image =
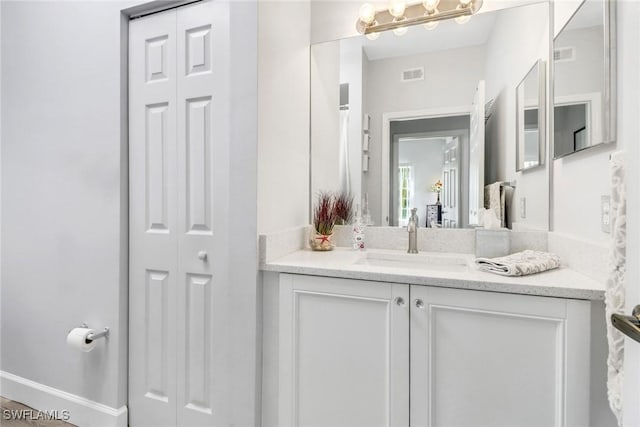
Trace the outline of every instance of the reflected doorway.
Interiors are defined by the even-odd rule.
[[[448,117],[439,117],[392,121],[390,125],[389,182],[389,226],[406,226],[410,215],[411,208],[418,208],[419,227],[446,228],[460,228],[468,226],[468,186],[460,184],[468,181],[469,125],[469,115],[459,115]]]

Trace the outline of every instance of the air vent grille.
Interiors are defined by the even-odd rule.
[[[560,62],[571,61],[575,60],[575,49],[572,47],[562,47],[564,48],[560,48],[554,49],[554,61],[556,62]]]
[[[401,80],[402,82],[406,82],[424,80],[424,68],[422,67],[418,67],[420,68],[415,68],[409,69],[402,71],[401,76]]]

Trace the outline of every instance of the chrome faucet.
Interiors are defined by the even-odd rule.
[[[418,222],[418,217],[416,213],[418,208],[412,208],[411,211],[411,216],[408,221],[407,230],[409,234],[409,242],[408,253],[416,254],[418,253],[417,244],[417,231],[419,220]]]

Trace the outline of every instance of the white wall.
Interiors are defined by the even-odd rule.
[[[234,2],[230,1],[230,83],[231,106],[230,129],[231,135],[229,183],[233,184],[229,202],[231,207],[227,221],[231,229],[231,243],[229,249],[231,291],[229,295],[229,303],[234,305],[228,320],[229,333],[228,351],[232,362],[229,367],[232,380],[229,392],[229,425],[258,425],[260,416],[261,338],[261,292],[258,268],[258,236],[259,180],[258,175],[259,137],[259,44],[259,7],[257,1]]]
[[[2,2],[2,233],[1,321],[2,335],[1,370],[117,408],[126,404],[127,328],[127,261],[126,240],[127,202],[126,177],[126,124],[121,121],[126,109],[126,76],[121,76],[123,62],[121,46],[121,9],[132,4],[117,2]],[[95,327],[109,326],[112,332],[108,344],[101,343],[96,351],[85,354],[69,349],[65,342],[66,332],[84,321]]]
[[[135,5],[131,2],[3,1],[1,7],[2,113],[2,207],[1,346],[1,371],[36,382],[38,387],[51,387],[116,409],[127,405],[127,362],[128,264],[127,97],[126,62],[127,22],[120,10]],[[229,391],[231,423],[254,426],[258,412],[258,370],[257,205],[257,3],[248,1],[231,3],[230,121],[231,125],[230,180],[237,190],[229,199],[233,240],[230,245],[231,301],[240,301],[229,320],[228,348],[233,357],[230,367],[234,381]],[[112,336],[88,354],[68,349],[65,340],[67,331],[85,321],[96,327],[109,326]],[[29,401],[37,394],[35,388],[23,396],[31,405],[44,400]]]
[[[569,95],[597,92],[602,92],[604,87],[604,67],[602,63],[602,54],[604,47],[604,40],[601,26],[595,26],[570,30],[566,30],[559,39],[555,41],[554,47],[574,47],[575,60],[556,62],[554,81],[555,88],[554,97],[561,97]]]
[[[627,223],[627,259],[632,261],[627,263],[627,272],[626,313],[630,313],[634,306],[640,302],[640,221],[640,151],[638,136],[640,132],[640,84],[638,78],[640,74],[640,56],[638,50],[640,43],[640,3],[632,0],[618,1],[618,55],[619,65],[618,82],[619,86],[618,107],[618,145],[627,150],[627,189],[628,199],[627,214],[629,219]],[[629,427],[640,425],[640,408],[637,404],[637,390],[640,390],[640,366],[637,362],[640,358],[640,347],[627,338],[629,345],[625,347],[625,389],[623,393],[625,400],[624,425]]]
[[[258,199],[258,232],[264,233],[288,227],[307,224],[309,220],[309,72],[309,52],[310,4],[308,0],[296,1],[259,1],[259,42],[258,46],[259,64],[258,88],[259,92]]]
[[[486,94],[487,100],[494,99],[493,114],[487,125],[487,150],[485,175],[487,180],[486,184],[496,181],[517,181],[510,213],[512,220],[527,228],[547,230],[549,213],[548,196],[548,162],[538,168],[516,174],[516,88],[538,59],[548,59],[549,53],[548,21],[549,7],[545,2],[534,5],[503,10],[499,14],[486,47],[487,53],[485,74],[487,78]],[[526,218],[521,218],[518,200],[522,197],[526,198]],[[548,130],[545,136],[548,142]],[[541,26],[541,22],[548,23]]]
[[[553,168],[553,201],[552,226],[554,231],[591,241],[605,243],[609,241],[611,235],[601,231],[600,218],[601,195],[609,195],[609,155],[611,151],[623,148],[625,142],[619,138],[618,143],[594,148],[554,161]],[[574,12],[579,3],[571,1],[561,1],[553,4],[557,13],[555,21],[556,35]],[[639,54],[626,44],[626,51],[622,51],[627,33],[619,31],[617,35],[622,46],[618,50],[618,76],[625,75],[624,66]],[[618,96],[623,96],[625,84],[630,84],[628,79],[627,82],[619,81]],[[619,107],[618,111],[623,111],[624,107],[619,99],[618,103]],[[622,12],[618,10],[618,23],[623,17]]]

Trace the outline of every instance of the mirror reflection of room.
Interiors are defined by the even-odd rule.
[[[462,26],[453,20],[439,22],[435,29],[410,28],[401,38],[389,30],[373,40],[363,37],[353,37],[311,45],[311,195],[323,190],[351,193],[370,226],[405,226],[411,208],[417,208],[420,227],[463,228],[480,225],[485,209],[494,211],[501,226],[511,228],[516,221],[526,228],[548,229],[548,172],[543,157],[546,134],[544,115],[535,102],[544,102],[538,95],[538,74],[527,79],[527,108],[524,115],[525,167],[516,167],[516,87],[540,59],[545,69],[549,55],[549,3],[537,3],[524,6],[479,13]],[[518,186],[532,194],[527,213],[519,212]]]
[[[544,129],[546,110],[544,106],[546,98],[545,94],[546,88],[545,80],[544,65],[543,61],[538,61],[532,67],[517,88],[517,149],[516,158],[518,171],[527,170],[541,165],[544,161],[545,134],[540,129]]]
[[[468,224],[468,213],[460,207],[467,196],[467,186],[460,186],[461,181],[467,180],[468,156],[469,123],[469,115],[419,119],[391,122],[390,197],[390,226],[406,226],[412,206],[417,208],[421,226],[431,227],[458,228]]]
[[[608,41],[605,35],[605,9],[602,2],[585,1],[577,10],[554,40],[554,157],[559,158],[598,144],[609,142],[612,138],[607,127],[609,95],[609,84],[607,77],[608,63],[605,59],[605,46]]]

